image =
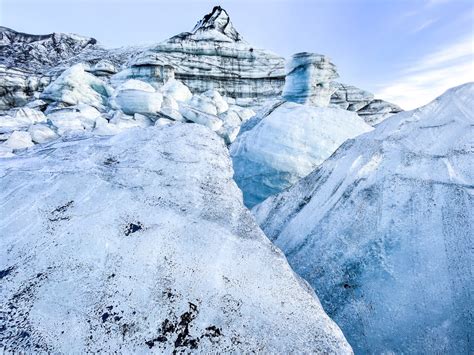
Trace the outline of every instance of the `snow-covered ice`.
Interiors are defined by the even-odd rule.
[[[112,107],[116,107],[122,110],[126,114],[132,115],[136,113],[156,115],[160,110],[163,99],[163,95],[155,90],[151,85],[145,82],[133,79],[130,79],[120,86],[113,95],[112,100]]]
[[[80,64],[76,64],[63,72],[59,77],[45,88],[41,95],[41,99],[60,102],[71,105],[75,105],[80,103],[89,105],[102,110],[107,104],[108,98],[111,93],[111,89],[107,84],[97,77],[85,71],[84,65]]]
[[[34,124],[29,127],[28,131],[30,134],[33,142],[41,144],[41,143],[45,143],[53,140],[58,138],[58,136],[56,132],[49,126],[45,124]]]
[[[341,327],[356,353],[465,354],[472,352],[472,250],[474,199],[473,139],[474,135],[474,82],[450,90],[430,104],[413,111],[400,113],[386,119],[372,131],[347,142],[317,169],[290,189],[268,199],[253,210],[258,222],[269,237],[285,252],[293,268],[314,287],[326,311]]]
[[[22,149],[30,147],[34,145],[32,138],[29,132],[23,131],[14,131],[9,137],[4,144],[5,146],[14,150],[18,149]]]
[[[281,252],[272,245],[255,223],[249,211],[243,206],[241,193],[232,179],[232,166],[224,141],[210,130],[198,124],[179,124],[128,130],[112,137],[83,137],[36,146],[27,153],[8,159],[0,159],[0,308],[2,315],[1,347],[6,351],[23,352],[83,353],[87,352],[158,353],[186,352],[215,353],[288,353],[292,351],[349,354],[351,349],[338,327],[324,312],[313,291],[294,274]]]
[[[261,112],[264,117],[254,117],[258,122],[253,128],[242,133],[231,146],[231,154],[233,161],[236,181],[243,192],[246,205],[251,207],[273,194],[277,193],[290,186],[309,173],[327,158],[346,140],[371,129],[363,120],[354,113],[336,108],[323,108],[288,102]]]
[[[332,95],[336,90],[331,84],[332,80],[338,77],[335,65],[331,62],[329,58],[323,55],[311,53],[303,52],[293,55],[286,65],[286,72],[285,83],[282,95],[285,100],[302,104],[309,104],[320,107],[324,107],[328,106]]]

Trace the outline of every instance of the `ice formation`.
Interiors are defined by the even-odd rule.
[[[282,95],[285,100],[302,104],[309,104],[320,107],[324,107],[328,106],[332,95],[336,90],[330,83],[338,77],[335,65],[326,56],[312,53],[303,52],[293,55],[287,64],[285,82]]]
[[[55,80],[65,70],[76,64],[82,64],[85,71],[97,77],[115,88],[130,79],[134,79],[150,83],[157,90],[172,79],[176,79],[191,89],[192,94],[200,94],[210,90],[216,90],[229,103],[254,109],[264,105],[267,100],[279,99],[285,82],[285,59],[266,50],[256,48],[244,40],[233,25],[226,11],[217,5],[212,11],[201,19],[191,32],[184,32],[156,45],[113,49],[105,49],[92,38],[69,34],[28,35],[1,26],[0,31],[0,111],[24,105],[38,97],[48,84]],[[400,108],[381,100],[374,99],[372,94],[370,99],[354,102],[352,93],[364,91],[354,87],[334,82],[320,86],[313,79],[308,87],[309,98],[314,97],[309,92],[327,92],[336,90],[331,99],[331,103],[358,113],[371,125],[378,123],[393,113],[400,111]],[[334,68],[321,62],[317,64],[318,58],[307,58],[313,67],[326,66],[330,73]],[[178,119],[176,110],[168,113]],[[355,111],[354,107],[363,104],[363,108]]]
[[[206,128],[195,124],[175,124],[169,126],[130,130],[115,136],[104,138],[92,136],[40,145],[13,159],[0,159],[0,270],[1,348],[8,352],[97,353],[145,353],[150,351],[160,353],[238,353],[257,352],[270,353],[309,352],[352,354],[351,349],[337,325],[326,315],[313,291],[292,271],[282,253],[269,242],[242,203],[241,194],[232,179],[232,167],[226,147],[221,138]]]
[[[290,186],[309,173],[326,159],[346,140],[371,129],[364,121],[355,114],[338,108],[322,108],[288,102],[276,107],[264,117],[251,129],[241,134],[231,146],[231,154],[233,161],[236,181],[243,192],[246,205],[250,207],[262,201],[269,196],[281,191]]]
[[[112,99],[113,101],[113,107],[117,107],[126,114],[132,115],[136,113],[143,114],[148,114],[155,115],[160,111],[163,99],[163,95],[155,90],[151,85],[142,81],[131,79],[122,84],[115,92]]]
[[[192,29],[155,45],[106,49],[91,38],[71,34],[29,35],[0,26],[0,320],[0,349],[13,352],[236,353],[352,353],[339,328],[328,318],[310,287],[293,273],[282,254],[267,240],[242,203],[242,195],[231,178],[236,179],[248,207],[267,199],[252,211],[271,239],[285,251],[293,267],[317,290],[328,313],[337,320],[358,353],[472,353],[469,330],[473,327],[470,301],[472,214],[472,170],[473,84],[455,88],[425,108],[391,117],[402,109],[354,86],[338,83],[336,67],[324,55],[304,53],[294,55],[285,69],[284,58],[246,42],[234,27],[226,11],[217,6]],[[226,147],[231,149],[233,172]]]
[[[333,82],[332,84],[336,91],[332,94],[330,103],[344,109],[355,112],[369,124],[373,126],[381,122],[392,115],[400,112],[403,110],[396,105],[379,99],[375,99],[373,94],[351,85],[342,84]]]
[[[83,64],[76,64],[62,73],[59,77],[45,88],[40,97],[45,100],[60,102],[69,105],[75,105],[80,103],[89,105],[97,108],[103,110],[107,104],[108,98],[111,93],[111,88],[106,85],[102,80],[91,74],[86,72]]]
[[[473,151],[474,102],[474,82],[450,90],[430,104],[413,111],[400,113],[385,120],[372,131],[347,142],[316,170],[288,190],[269,198],[252,211],[265,232],[286,254],[293,268],[314,287],[326,311],[340,326],[357,353],[427,353],[466,354],[472,351],[471,333],[473,321],[472,308],[472,249],[474,199],[472,193],[474,186]]]
[[[148,67],[161,66],[166,63],[174,67],[175,73],[175,78],[185,83],[193,93],[202,93],[209,90],[218,90],[220,94],[238,99],[237,105],[252,105],[265,99],[279,95],[284,82],[284,59],[268,51],[256,48],[245,41],[233,25],[226,11],[217,5],[213,10],[202,19],[191,32],[185,32],[171,38],[153,47],[139,55],[132,61],[132,67]]]

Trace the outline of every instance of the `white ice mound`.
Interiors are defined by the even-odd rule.
[[[324,107],[328,106],[332,95],[337,89],[330,83],[339,76],[338,75],[335,66],[327,56],[312,53],[302,52],[293,55],[286,65],[286,72],[285,83],[282,94],[285,100],[303,104],[310,104],[320,107]]]
[[[321,108],[288,102],[281,105],[269,112],[265,112],[266,117],[262,118],[251,130],[241,133],[231,147],[231,155],[234,163],[235,177],[237,183],[243,192],[246,205],[252,206],[262,201],[270,195],[280,192],[311,172],[318,165],[326,159],[347,139],[354,137],[371,129],[363,120],[354,113],[336,108]]]
[[[46,100],[61,102],[71,105],[75,105],[80,103],[89,105],[101,110],[105,109],[111,90],[102,80],[87,72],[82,64],[76,64],[63,72],[58,78],[46,87],[40,97]]]
[[[232,166],[223,140],[206,128],[192,124],[175,124],[170,126],[131,130],[113,137],[83,139],[34,147],[34,152],[12,159],[0,159],[0,236],[0,250],[2,329],[0,333],[0,346],[8,352],[96,353],[100,352],[145,353],[149,352],[238,353],[256,352],[271,353],[311,352],[348,354],[352,351],[338,327],[327,316],[311,289],[294,274],[283,255],[268,241],[242,203],[241,194],[232,179]]]
[[[113,96],[112,102],[112,106],[119,108],[126,114],[132,115],[136,113],[145,114],[150,114],[154,115],[159,112],[163,99],[162,94],[158,92],[149,84],[145,82],[133,79],[130,79],[121,85],[116,91]]]
[[[25,130],[32,124],[40,122],[45,122],[46,118],[43,112],[27,107],[23,107],[9,110],[7,115],[0,116],[0,133],[4,133],[9,132],[16,130]]]
[[[53,126],[57,128],[57,132],[60,136],[71,133],[83,132],[85,130],[91,131],[95,126],[97,118],[101,115],[99,111],[93,107],[83,104],[54,110],[47,115],[47,119],[51,122]]]
[[[219,93],[218,91],[214,90],[208,90],[201,95],[208,98],[212,101],[216,108],[217,114],[221,114],[227,111],[229,107],[228,104]]]
[[[222,127],[223,123],[215,114],[216,114],[215,106],[208,104],[204,105],[203,102],[199,102],[198,109],[192,106],[185,104],[180,104],[180,112],[184,118],[190,121],[207,127],[214,131],[218,131]],[[189,104],[197,104],[196,99]],[[213,114],[208,112],[210,111],[215,113]]]
[[[18,149],[22,149],[30,147],[34,145],[31,136],[29,132],[21,131],[14,131],[9,137],[4,144],[5,146],[14,150]]]
[[[192,94],[188,87],[181,82],[173,78],[171,78],[162,86],[160,90],[165,97],[171,98],[178,102],[185,102],[192,98]]]
[[[318,169],[290,189],[265,201],[253,210],[263,230],[285,253],[294,269],[314,287],[325,309],[342,329],[357,353],[464,354],[472,352],[470,337],[473,322],[472,307],[472,250],[474,199],[473,139],[474,135],[474,82],[450,90],[433,102],[419,109],[390,117],[378,125],[375,130],[346,143]]]
[[[57,134],[52,128],[45,124],[34,124],[29,127],[28,132],[30,133],[32,141],[40,144],[48,142],[57,138],[59,138]]]

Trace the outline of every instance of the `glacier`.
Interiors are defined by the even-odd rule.
[[[38,98],[47,86],[65,71],[76,64],[81,64],[86,72],[93,75],[112,87],[116,88],[129,79],[134,79],[146,82],[158,89],[171,80],[176,79],[191,89],[193,94],[201,94],[210,90],[218,91],[229,104],[257,109],[265,105],[268,100],[278,99],[284,90],[285,76],[285,58],[266,50],[258,48],[246,42],[233,25],[228,14],[223,8],[216,6],[198,22],[190,32],[184,32],[157,44],[145,46],[132,46],[110,49],[103,47],[96,39],[79,35],[55,33],[44,35],[36,35],[21,33],[5,27],[0,27],[0,113],[14,107],[22,106]],[[324,92],[334,92],[330,99],[332,104],[357,113],[372,125],[401,110],[396,105],[377,99],[371,94],[352,86],[333,81],[324,87]]]
[[[0,345],[7,352],[39,352],[72,353],[97,352],[156,353],[186,352],[289,352],[294,351],[347,354],[353,353],[338,327],[324,312],[314,292],[291,269],[282,253],[272,245],[255,223],[249,211],[243,206],[241,194],[232,179],[232,166],[226,146],[221,138],[202,125],[177,123],[169,126],[131,129],[111,137],[85,136],[39,145],[12,158],[0,160],[0,283],[0,311],[2,322]]]
[[[105,48],[95,38],[61,33],[34,35],[0,27],[0,349],[9,353],[103,353],[326,353],[341,354],[362,353],[473,353],[471,342],[472,216],[473,209],[473,83],[454,88],[424,108],[408,112],[353,85],[339,82],[336,65],[324,54],[301,52],[286,58],[246,42],[222,7],[216,6],[188,31],[151,45]]]
[[[293,268],[314,287],[325,309],[341,328],[357,353],[469,353],[473,351],[471,338],[473,321],[472,308],[472,249],[474,198],[473,140],[474,134],[474,82],[452,89],[424,107],[389,117],[371,131],[346,142],[316,170],[287,190],[269,198],[252,210],[256,219],[268,237],[283,250]]]

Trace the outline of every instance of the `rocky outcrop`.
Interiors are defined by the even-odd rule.
[[[281,252],[273,247],[242,203],[241,193],[232,179],[232,166],[224,142],[210,130],[196,124],[177,124],[171,126],[137,129],[109,138],[92,137],[53,143],[44,148],[39,146],[15,159],[0,159],[0,199],[2,203],[0,218],[0,303],[1,317],[0,348],[11,353],[251,353],[322,353],[352,354],[351,349],[338,327],[324,312],[313,291],[294,274]],[[15,141],[31,139],[25,133]]]
[[[472,303],[472,237],[474,233],[474,200],[473,196],[474,180],[472,139],[474,122],[474,82],[450,90],[430,104],[413,111],[400,113],[388,118],[369,132],[345,143],[315,171],[286,191],[271,197],[252,210],[263,230],[285,253],[294,269],[314,287],[325,309],[341,327],[356,352],[362,354],[403,353],[420,354],[425,353],[466,354],[472,351],[470,336],[473,322]]]
[[[285,73],[284,68],[284,59],[268,51],[256,48],[244,41],[233,25],[226,11],[217,6],[197,24],[191,32],[185,32],[173,37],[138,56],[133,62],[132,70],[136,67],[150,67],[159,66],[165,63],[174,67],[176,79],[183,81],[194,93],[201,93],[211,89],[217,90],[222,95],[237,98],[237,104],[246,104],[253,105],[266,99],[280,95],[284,82]]]
[[[286,72],[285,83],[282,95],[284,100],[301,104],[308,104],[320,107],[326,107],[330,103],[331,96],[336,89],[331,85],[331,81],[338,77],[335,65],[326,56],[305,52],[295,54],[288,62],[286,68]]]

